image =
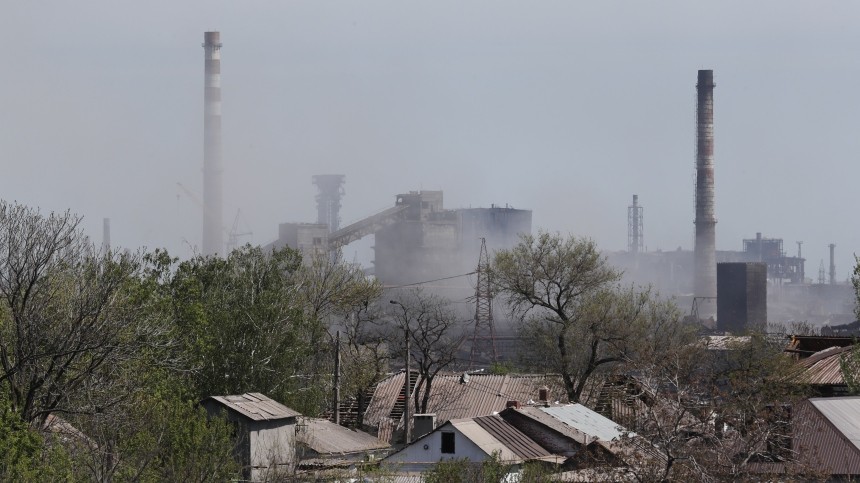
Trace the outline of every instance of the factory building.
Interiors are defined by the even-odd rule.
[[[488,251],[511,248],[518,242],[520,234],[531,234],[532,211],[494,205],[489,208],[447,209],[443,205],[443,191],[410,191],[396,196],[393,207],[331,232],[327,224],[285,223],[280,225],[278,238],[270,247],[289,246],[300,250],[305,257],[314,253],[336,250],[366,236],[375,235],[373,274],[386,286],[398,286],[446,278],[473,272],[477,266],[482,238],[486,239]],[[439,280],[437,287],[458,287],[471,289],[466,282]],[[337,213],[327,209],[329,219],[337,219]]]

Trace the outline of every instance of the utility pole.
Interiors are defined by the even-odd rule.
[[[340,410],[339,406],[340,402],[340,365],[341,361],[340,352],[340,340],[339,331],[336,332],[335,349],[334,385],[334,422],[339,425],[340,423]]]
[[[410,360],[411,356],[410,351],[410,336],[408,328],[408,318],[405,331],[406,345],[406,360],[405,364],[406,372],[406,381],[405,422],[405,439],[407,445],[411,443],[411,407],[412,403],[411,390],[411,377]],[[406,313],[405,306],[404,308],[404,314]]]
[[[405,422],[405,446],[411,442],[411,435],[412,433],[410,424],[411,416],[411,378],[410,361],[411,357],[410,348],[409,320],[407,308],[401,303],[394,300],[389,300],[390,304],[398,305],[402,308],[404,316],[404,324],[405,346],[406,351],[405,360],[405,369],[406,373],[405,382],[404,420]]]

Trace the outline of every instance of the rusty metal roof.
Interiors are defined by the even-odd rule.
[[[565,457],[552,454],[505,421],[497,415],[482,417],[452,420],[445,424],[452,426],[488,455],[498,454],[500,461],[511,463],[519,463],[530,460],[539,460],[560,463],[564,461]]]
[[[550,400],[560,399],[563,403],[567,401],[566,395],[562,389],[560,377],[553,375],[506,375],[470,374],[467,382],[461,383],[461,374],[440,374],[434,379],[426,413],[436,413],[438,426],[450,420],[490,415],[504,410],[508,401],[516,400],[522,402],[534,401],[538,399],[538,389],[542,387],[550,387]],[[378,428],[391,415],[405,382],[405,372],[400,372],[389,377],[378,384],[363,418],[364,424]],[[416,387],[422,383],[420,378]]]
[[[807,404],[801,405],[794,423],[796,426],[793,447],[808,464],[822,471],[837,475],[860,475],[860,397],[852,396],[850,397],[810,398]]]
[[[361,453],[389,448],[390,446],[376,437],[363,432],[348,429],[325,419],[313,418],[302,418],[298,435],[299,442],[321,455],[339,455],[357,453]]]
[[[846,347],[831,347],[818,352],[809,357],[799,360],[798,365],[803,369],[798,377],[800,382],[815,385],[844,385],[845,381],[842,375],[841,366],[840,362],[842,355],[851,350],[853,346]]]
[[[227,408],[255,421],[270,420],[275,420],[298,417],[301,414],[272,399],[260,393],[246,393],[241,395],[211,396],[203,401],[212,400],[216,401]]]
[[[788,352],[797,354],[802,358],[807,357],[810,355],[832,347],[847,347],[856,344],[856,337],[832,336],[809,336],[793,335],[789,337],[789,342],[785,350]]]
[[[526,460],[543,458],[552,455],[548,451],[497,415],[474,418],[475,423],[514,453],[518,455],[522,460]]]

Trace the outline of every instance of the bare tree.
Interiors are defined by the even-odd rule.
[[[437,296],[416,289],[399,298],[395,303],[400,306],[400,310],[395,311],[394,320],[397,329],[392,338],[397,341],[406,339],[396,336],[399,332],[409,338],[411,359],[419,373],[420,377],[413,394],[415,412],[420,413],[426,412],[430,397],[433,383],[436,376],[455,362],[458,350],[466,335],[464,331],[465,322],[457,318],[448,301]],[[405,357],[405,344],[400,343],[398,352]]]
[[[97,252],[79,229],[80,218],[68,212],[44,216],[35,210],[21,205],[0,202],[0,361],[0,386],[6,389],[13,408],[25,421],[42,423],[51,413],[97,412],[127,395],[133,383],[129,378],[115,377],[122,366],[137,357],[144,347],[156,341],[165,332],[163,327],[139,313],[143,299],[133,289],[140,264],[136,255]]]
[[[383,313],[379,304],[368,300],[355,305],[344,321],[346,345],[342,362],[342,392],[356,399],[357,407],[356,427],[361,427],[362,419],[367,403],[367,394],[386,376],[390,356],[389,352],[388,331],[385,330]]]

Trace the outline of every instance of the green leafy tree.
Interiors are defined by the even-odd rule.
[[[6,398],[0,397],[0,481],[73,481],[77,480],[73,471],[70,459],[62,446],[58,444],[53,444],[42,435],[31,429],[29,424],[22,420],[17,412],[12,410],[11,406]]]
[[[323,345],[325,334],[320,321],[306,316],[298,297],[293,277],[301,262],[298,253],[288,248],[265,254],[261,248],[247,245],[232,252],[226,259],[200,256],[180,263],[169,282],[167,296],[171,301],[171,315],[175,322],[184,358],[188,360],[190,381],[197,396],[262,392],[304,413],[314,414],[319,410],[321,393],[316,385],[308,383],[316,377],[313,364],[320,355],[318,348]]]
[[[532,349],[524,356],[524,363],[538,370],[550,370],[560,373],[569,401],[578,402],[595,374],[623,363],[637,351],[637,345],[654,320],[649,316],[657,314],[656,309],[663,306],[648,290],[619,287],[620,273],[608,265],[592,241],[542,232],[536,237],[526,235],[514,249],[497,252],[491,271],[496,291],[505,297],[512,313],[522,318],[521,334]]]

